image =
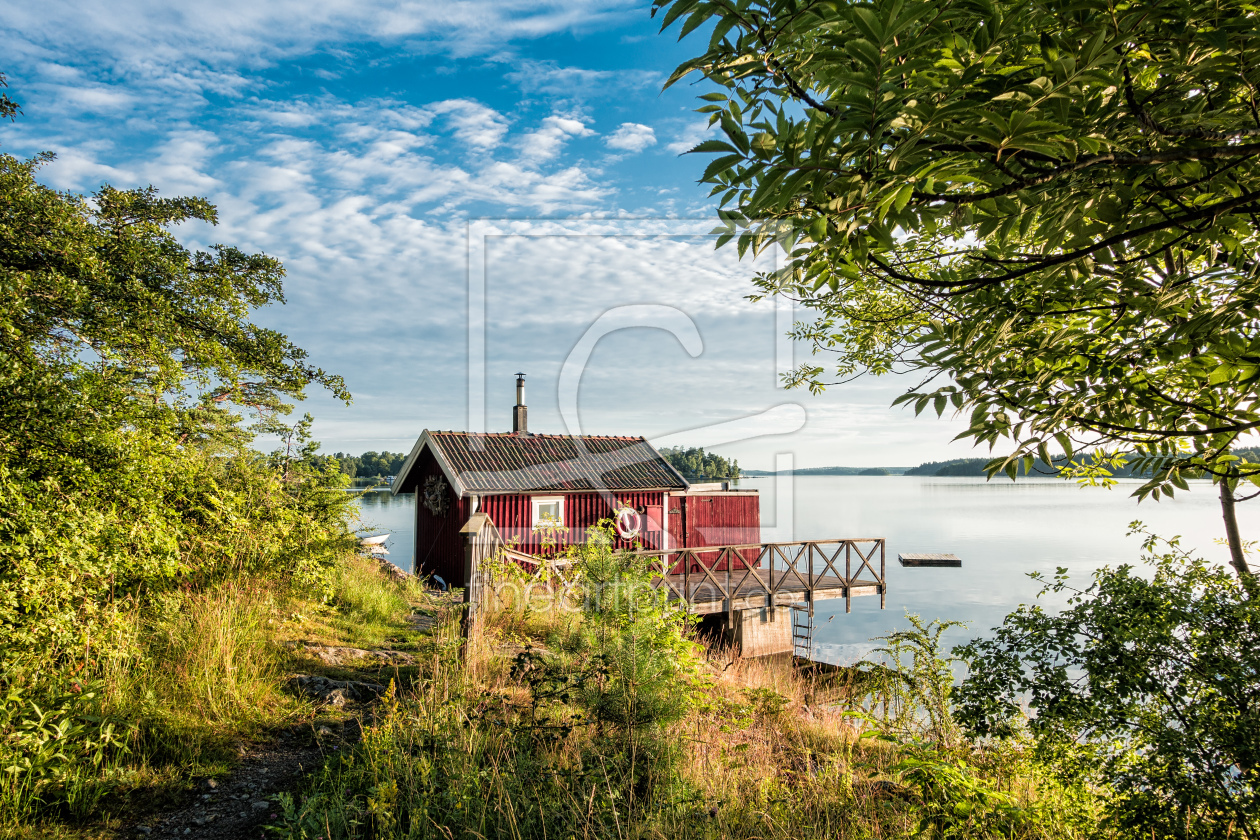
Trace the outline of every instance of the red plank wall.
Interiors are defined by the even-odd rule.
[[[696,548],[710,546],[760,544],[759,493],[726,492],[670,494],[670,519],[671,547],[682,546]],[[717,554],[700,556],[712,568],[725,571],[725,561],[717,562]],[[747,568],[747,564],[755,562],[759,552],[751,549],[742,553],[746,561],[736,568]]]
[[[647,512],[643,519],[643,530],[637,540],[617,539],[617,548],[662,548],[660,518],[662,507],[666,510],[670,548],[750,544],[760,543],[759,494],[728,492],[664,494],[658,491],[612,493],[613,502]],[[448,513],[441,517],[434,516],[423,504],[421,489],[428,476],[441,474],[433,455],[427,451],[422,455],[416,505],[415,569],[418,575],[440,575],[450,586],[463,586],[463,540],[459,530],[473,512],[470,496],[460,500],[450,493]],[[542,535],[533,531],[531,494],[499,494],[480,497],[477,509],[489,515],[505,541],[514,542],[518,550],[528,553],[543,553]],[[585,538],[585,529],[614,514],[607,495],[590,492],[540,495],[563,495],[566,526],[552,550],[558,551]],[[718,570],[726,570],[725,561],[718,562],[716,553],[702,558]],[[743,551],[745,559],[737,568],[756,562],[757,550]]]
[[[505,541],[515,540],[518,550],[533,554],[541,551],[543,535],[533,531],[531,495],[498,494],[481,497],[479,509],[489,515]],[[539,493],[538,496],[563,496],[565,528],[556,541],[556,549],[561,550],[567,545],[584,539],[587,528],[597,523],[600,519],[611,518],[614,512],[607,497],[601,493],[552,494]],[[650,491],[614,493],[612,498],[615,503],[631,506],[637,509],[661,505],[663,493]],[[646,547],[654,547],[660,544],[659,531],[644,530],[639,540]],[[619,539],[616,544],[620,548],[632,548],[632,541]]]
[[[423,486],[428,477],[442,474],[432,453],[426,449],[420,459],[420,475],[415,498],[416,520],[413,570],[420,576],[439,575],[449,586],[463,586],[464,558],[463,540],[460,530],[471,514],[469,499],[456,499],[454,492],[448,488],[447,493],[448,508],[444,516],[434,516],[423,503]]]

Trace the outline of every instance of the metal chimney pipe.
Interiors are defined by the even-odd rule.
[[[517,402],[513,410],[513,433],[525,435],[528,434],[527,425],[527,408],[525,404],[524,381],[526,373],[517,373],[516,390],[516,398]]]

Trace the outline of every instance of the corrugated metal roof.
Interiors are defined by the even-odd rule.
[[[456,476],[464,491],[473,493],[601,490],[622,491],[640,489],[685,489],[686,482],[643,437],[611,436],[521,435],[510,433],[431,432],[427,432],[440,457]]]

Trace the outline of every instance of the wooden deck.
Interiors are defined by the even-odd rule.
[[[806,595],[810,590],[805,581],[792,572],[754,568],[750,570],[736,569],[731,571],[732,604],[726,604],[725,586],[717,585],[700,575],[692,574],[688,582],[682,574],[662,576],[661,585],[670,588],[672,598],[681,598],[686,595],[691,604],[691,612],[702,615],[724,612],[730,609],[751,609],[771,606],[771,596],[775,607],[786,607],[807,600]],[[813,579],[812,595],[814,601],[881,594],[881,584],[874,580],[852,579],[848,582],[836,576],[820,575]],[[719,572],[714,575],[724,577],[726,572]]]
[[[668,598],[687,601],[690,613],[707,614],[803,605],[812,617],[814,601],[844,598],[849,612],[853,597],[879,595],[881,609],[885,606],[887,593],[885,541],[881,538],[866,538],[713,546],[634,551],[628,554],[647,561],[647,567],[658,572],[652,586],[665,590]],[[465,542],[466,574],[464,627],[473,622],[486,585],[495,586],[480,573],[481,562],[493,556],[507,556],[527,567],[537,567],[543,559],[521,554],[505,543],[490,518],[481,512],[473,514],[461,531]],[[550,563],[562,594],[580,598],[580,579],[567,574],[566,563]]]

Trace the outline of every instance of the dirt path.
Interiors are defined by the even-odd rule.
[[[268,836],[264,826],[275,823],[280,810],[275,797],[284,791],[296,794],[305,775],[322,768],[327,761],[358,742],[365,720],[370,722],[376,695],[389,680],[389,673],[415,664],[414,653],[390,648],[367,650],[299,642],[297,647],[303,656],[322,664],[323,668],[290,678],[290,689],[310,695],[322,712],[313,722],[296,725],[271,739],[245,747],[240,761],[226,778],[200,780],[182,805],[149,816],[115,832],[115,838],[163,838],[203,838],[207,840],[261,840]],[[453,605],[440,596],[408,620],[411,638],[429,634],[440,620],[441,613]]]
[[[321,767],[328,758],[357,741],[360,731],[359,719],[350,716],[339,728],[324,722],[316,728],[308,725],[293,728],[272,741],[247,749],[244,757],[227,778],[220,780],[204,780],[198,784],[183,807],[147,819],[118,836],[161,838],[193,837],[211,840],[231,840],[267,837],[262,827],[275,821],[277,815],[276,794],[294,789],[305,774]]]

